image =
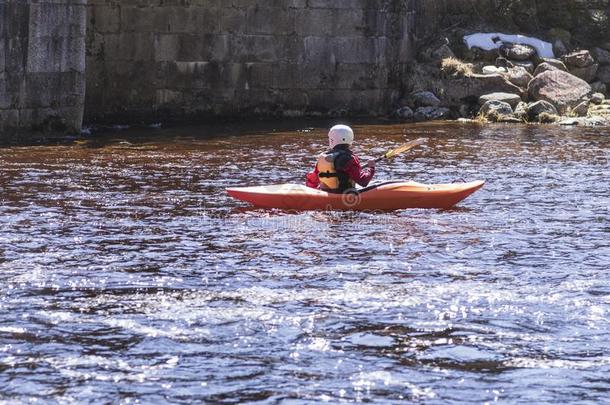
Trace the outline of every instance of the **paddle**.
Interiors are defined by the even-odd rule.
[[[390,159],[415,147],[421,145],[427,141],[427,138],[420,138],[413,140],[402,145],[387,152],[382,156],[376,159],[376,163],[384,159]]]

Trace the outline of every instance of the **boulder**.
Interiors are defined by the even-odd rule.
[[[568,71],[572,74],[582,79],[587,82],[592,82],[595,78],[600,64],[595,63],[589,66],[581,68],[572,68]]]
[[[508,73],[504,75],[509,81],[519,87],[526,88],[529,82],[533,77],[525,68],[518,66],[509,69]]]
[[[487,120],[497,122],[502,116],[510,116],[513,112],[512,107],[507,103],[502,101],[494,100],[489,100],[484,103],[481,107],[479,111],[479,115],[484,116]]]
[[[605,98],[604,94],[600,93],[594,93],[591,97],[590,101],[594,104],[602,104]]]
[[[502,92],[513,93],[523,95],[523,90],[511,83],[502,76],[498,74],[492,75],[484,75],[474,74],[470,76],[452,79],[445,79],[441,82],[439,87],[444,89],[442,96],[443,104],[450,106],[458,106],[464,103],[475,104],[481,95],[496,92]]]
[[[520,101],[521,103],[521,96],[518,94],[501,92],[489,93],[491,94],[482,95],[479,99],[479,105],[483,105],[489,101],[499,101],[507,103],[512,107],[510,108],[515,108]]]
[[[549,71],[555,70],[559,70],[558,68],[553,65],[552,65],[548,63],[544,62],[540,64],[536,67],[533,77],[534,76],[535,77],[544,72]]]
[[[519,119],[521,120],[525,120],[527,118],[528,114],[528,104],[525,102],[521,102],[515,107],[513,115]]]
[[[519,61],[524,61],[528,60],[533,57],[536,53],[535,48],[524,44],[503,44],[499,49],[500,54],[505,57],[512,60]]]
[[[450,109],[442,107],[433,107],[429,106],[427,107],[421,107],[417,108],[414,114],[414,119],[418,121],[422,121],[442,119],[446,119],[450,118]]]
[[[585,81],[569,73],[558,70],[551,70],[539,74],[529,83],[528,92],[531,100],[544,100],[554,104],[560,114],[565,113],[569,108],[573,108],[577,105],[592,93],[591,86]]]
[[[414,114],[413,110],[409,107],[408,106],[404,106],[400,108],[395,112],[396,117],[402,120],[409,120],[413,119]]]
[[[451,57],[455,57],[455,54],[447,44],[444,44],[435,50],[431,52],[431,58],[435,61],[439,61],[446,58]]]
[[[589,107],[589,102],[585,100],[572,109],[571,114],[580,117],[583,117],[587,115]]]
[[[597,62],[601,65],[606,65],[610,64],[610,51],[608,51],[604,49],[598,47],[593,49],[593,53],[596,58]]]
[[[531,74],[534,72],[535,66],[534,62],[530,61],[513,61],[513,63],[515,66],[519,66],[524,68]]]
[[[510,61],[504,57],[498,57],[497,59],[496,57],[495,65],[496,67],[509,69],[514,67],[515,66],[513,62]]]
[[[599,68],[597,72],[597,79],[606,85],[610,83],[610,65],[604,65]]]
[[[594,60],[589,51],[587,50],[579,50],[581,51],[576,51],[563,56],[562,60],[568,68],[581,68],[589,66],[593,64]]]
[[[545,58],[541,61],[544,63],[546,63],[557,68],[558,69],[564,71],[568,71],[568,69],[565,64],[561,61],[557,59],[549,58]]]
[[[441,102],[436,95],[429,91],[418,91],[420,92],[415,92],[411,94],[410,98],[411,98],[415,107],[428,107],[430,106],[435,107],[439,106]]]
[[[554,105],[546,101],[542,100],[532,103],[527,106],[527,116],[530,121],[536,121],[539,115],[544,113],[557,116],[558,112]]]

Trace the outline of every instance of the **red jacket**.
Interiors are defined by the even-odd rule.
[[[374,176],[375,172],[375,168],[369,167],[362,168],[359,160],[357,156],[352,154],[350,159],[343,168],[336,168],[336,170],[346,173],[349,177],[349,178],[362,187],[366,187]],[[319,171],[316,163],[314,170],[306,174],[306,187],[319,188],[320,182],[318,175]]]

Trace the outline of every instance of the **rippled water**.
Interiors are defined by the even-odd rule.
[[[359,153],[372,157],[406,139],[429,136],[428,145],[378,168],[378,179],[415,179],[423,182],[486,179],[486,186],[452,210],[408,210],[386,213],[289,212],[251,209],[222,192],[225,186],[301,181],[324,145],[324,130],[304,122],[283,130],[203,127],[106,134],[88,142],[54,146],[8,147],[0,150],[0,400],[43,400],[105,402],[272,402],[367,401],[394,402],[403,399],[427,403],[465,402],[610,402],[610,190],[609,177],[610,143],[609,130],[536,126],[476,126],[451,124],[356,126]]]

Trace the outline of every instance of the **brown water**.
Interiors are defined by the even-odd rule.
[[[251,132],[242,127],[210,127],[130,131],[104,135],[87,142],[53,146],[0,148],[0,400],[80,402],[277,402],[364,401],[395,402],[402,399],[427,403],[465,402],[605,402],[610,400],[610,243],[609,130],[539,126],[469,126],[449,124],[355,126],[360,155],[374,157],[408,138],[430,137],[429,145],[379,167],[377,179],[413,179],[424,182],[486,179],[486,186],[452,210],[406,210],[387,213],[287,212],[247,208],[222,192],[228,186],[301,181],[325,143],[324,130],[311,123],[294,123],[274,131],[264,124]]]

